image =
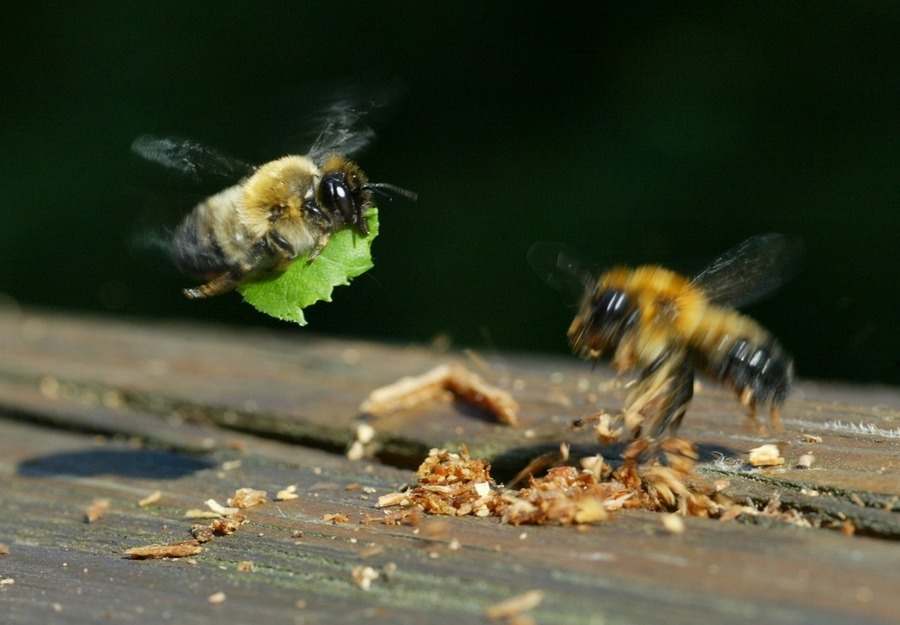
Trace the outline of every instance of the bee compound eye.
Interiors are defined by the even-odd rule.
[[[353,200],[347,186],[343,180],[335,176],[328,176],[322,180],[322,200],[330,212],[339,212],[345,223],[353,223],[355,218],[355,213]]]
[[[594,305],[593,313],[594,319],[612,322],[617,322],[623,319],[629,307],[629,300],[625,293],[618,291],[611,291],[604,291]]]

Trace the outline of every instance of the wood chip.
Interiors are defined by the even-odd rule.
[[[190,509],[184,513],[184,518],[193,519],[214,519],[221,518],[223,515],[212,510]]]
[[[291,485],[275,493],[275,499],[278,501],[284,501],[291,500],[299,498],[299,496],[296,492],[297,489],[297,485]]]
[[[188,540],[165,544],[154,544],[133,548],[126,550],[125,554],[134,559],[150,559],[190,557],[201,553],[203,549],[197,540]]]
[[[191,530],[193,537],[200,543],[210,542],[215,536],[215,535],[211,527],[207,525],[198,524],[193,526]]]
[[[339,512],[337,513],[331,513],[323,515],[323,521],[331,523],[336,525],[350,522],[349,521],[349,517],[345,513]]]
[[[750,450],[749,455],[749,461],[751,465],[756,467],[765,466],[776,466],[784,464],[785,460],[780,454],[780,451],[776,445],[772,444],[766,444]]]
[[[542,603],[544,596],[543,590],[531,590],[524,593],[494,604],[488,607],[485,612],[486,616],[491,620],[510,619],[522,613],[533,609],[537,607]]]
[[[107,499],[95,499],[85,511],[85,521],[88,523],[93,523],[100,519],[111,507],[111,502]]]
[[[654,465],[639,470],[633,465],[624,465],[615,471],[603,468],[602,458],[587,470],[566,466],[551,467],[543,477],[530,479],[530,486],[517,490],[503,490],[491,479],[488,462],[471,458],[463,446],[457,455],[437,448],[432,450],[417,472],[418,484],[411,489],[382,496],[378,501],[378,507],[401,506],[411,512],[420,511],[428,514],[456,516],[495,516],[510,524],[546,524],[579,525],[606,521],[611,511],[627,508],[638,508],[656,511],[676,511],[680,514],[702,517],[719,517],[726,509],[710,497],[715,492],[711,485],[707,486],[708,495],[689,487],[684,481],[689,453],[678,467]],[[382,520],[385,524],[407,522],[406,516],[387,516]]]
[[[157,490],[152,493],[138,501],[138,506],[142,508],[156,503],[161,500],[162,494],[160,490]]]
[[[218,536],[222,536],[231,534],[238,530],[246,521],[246,517],[241,513],[236,513],[215,521],[209,526],[213,533]]]
[[[474,406],[492,415],[501,423],[512,426],[518,426],[518,404],[509,393],[487,383],[476,374],[459,365],[445,363],[424,374],[413,377],[405,377],[397,382],[372,391],[367,400],[361,404],[360,411],[367,414],[378,415],[414,407],[426,403],[442,400],[449,394],[457,400]]]
[[[675,534],[682,534],[685,530],[685,524],[683,518],[677,514],[671,513],[662,515],[662,520],[664,528],[670,533]]]
[[[234,508],[243,509],[263,504],[267,502],[267,492],[263,490],[258,490],[246,487],[237,489],[234,495],[227,500],[228,505]]]
[[[236,507],[229,507],[223,506],[213,499],[209,499],[203,503],[214,513],[219,515],[223,517],[231,515],[236,513],[240,510]]]
[[[351,576],[355,583],[362,589],[366,591],[370,589],[372,582],[378,579],[380,575],[372,566],[356,566],[351,571]]]

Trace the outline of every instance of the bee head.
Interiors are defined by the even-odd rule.
[[[569,330],[569,338],[572,349],[588,358],[598,359],[604,349],[615,349],[627,331],[637,323],[639,316],[639,311],[625,291],[614,289],[590,289],[579,312]]]
[[[353,226],[364,236],[369,233],[365,215],[373,205],[373,194],[389,198],[393,195],[398,195],[414,201],[418,198],[416,193],[385,183],[370,183],[365,175],[357,165],[336,154],[327,160],[322,167],[323,174],[317,192],[318,203],[338,226]]]
[[[320,182],[318,193],[318,199],[320,204],[337,224],[348,226],[355,226],[364,236],[368,234],[368,227],[365,218],[365,214],[372,205],[372,194],[367,185],[367,181],[363,173],[353,164],[345,161],[342,167],[325,171]]]

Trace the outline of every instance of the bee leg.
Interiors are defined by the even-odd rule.
[[[638,384],[629,397],[624,408],[625,421],[636,439],[625,451],[625,465],[634,465],[643,457],[656,455],[660,450],[662,444],[675,435],[693,394],[694,367],[683,352],[668,352],[643,370]]]
[[[657,440],[675,435],[686,412],[688,405],[693,397],[694,377],[694,370],[687,358],[674,356],[670,357],[679,359],[670,366],[661,369],[654,375],[662,375],[669,379],[659,388],[657,396],[653,402],[654,414],[652,419],[648,419],[649,428],[646,434],[651,440]]]
[[[770,422],[772,427],[775,432],[780,432],[784,431],[784,427],[781,420],[777,406],[772,405],[770,409]]]
[[[196,287],[183,289],[183,294],[190,299],[196,299],[207,298],[231,291],[238,285],[239,280],[230,270],[218,276],[205,284]]]
[[[756,405],[751,403],[748,407],[747,416],[748,420],[750,421],[752,425],[756,426],[758,428],[757,422],[756,409]]]
[[[633,488],[637,488],[641,485],[641,480],[637,469],[641,459],[647,453],[651,446],[649,441],[645,439],[639,439],[633,441],[628,445],[623,453],[623,464],[621,469],[617,474],[618,479],[628,486]]]
[[[696,447],[690,440],[672,437],[666,440],[661,443],[660,447],[665,456],[667,465],[679,472],[687,475],[700,457]]]
[[[306,264],[311,264],[319,255],[326,246],[329,241],[331,233],[327,232],[322,234],[317,237],[316,243],[314,248],[310,254]]]

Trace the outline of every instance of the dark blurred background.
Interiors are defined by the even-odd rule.
[[[526,3],[312,2],[222,2],[213,4],[96,2],[7,5],[0,29],[0,155],[0,292],[15,303],[71,311],[275,327],[286,333],[319,333],[425,343],[442,334],[461,347],[566,353],[565,331],[573,313],[563,297],[539,281],[526,262],[526,251],[536,240],[558,240],[605,263],[682,263],[711,258],[754,233],[777,231],[801,236],[807,248],[803,273],[769,299],[748,309],[794,353],[801,377],[900,383],[898,268],[900,129],[900,3],[753,3],[742,8],[702,2],[685,11],[654,9],[651,3],[598,3],[591,9],[563,4],[528,10]],[[378,141],[358,159],[372,178],[418,190],[419,203],[397,201],[382,207],[375,268],[308,312],[309,326],[302,328],[267,319],[232,295],[198,303],[184,300],[179,289],[192,284],[156,253],[136,245],[141,233],[189,210],[197,198],[155,186],[129,154],[131,140],[142,133],[177,133],[259,162],[306,149],[304,121],[335,85],[374,88],[380,84],[404,85],[392,114],[377,121]]]

